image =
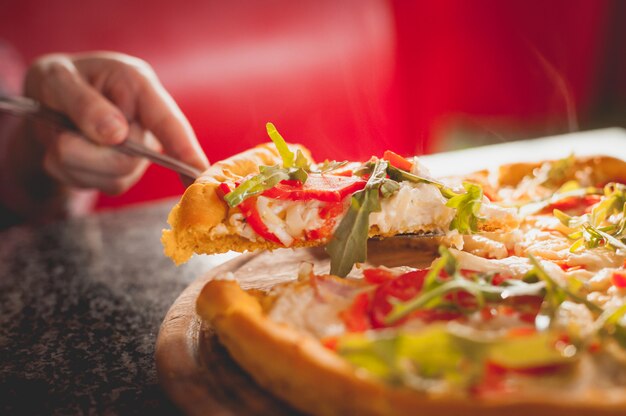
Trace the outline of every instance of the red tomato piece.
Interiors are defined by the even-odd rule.
[[[399,169],[410,172],[413,166],[412,162],[390,150],[386,150],[383,155],[383,159],[389,162],[393,166]]]
[[[335,203],[328,203],[321,206],[318,213],[321,218],[326,220],[325,221],[322,226],[313,230],[306,231],[306,238],[309,240],[318,240],[327,238],[331,236],[337,217],[344,211],[344,206],[342,202],[337,202]]]
[[[261,195],[271,198],[289,200],[317,200],[327,202],[340,202],[346,197],[364,188],[366,181],[358,177],[352,176],[343,176],[316,174],[308,174],[308,178],[303,185],[302,182],[294,180],[284,180],[271,189],[266,191]]]
[[[576,270],[583,269],[583,267],[579,265],[575,266],[571,266],[566,263],[566,261],[557,261],[559,262],[555,262],[564,272]]]
[[[590,208],[601,200],[601,195],[585,195],[583,196],[573,196],[562,199],[551,204],[541,211],[544,213],[551,213],[554,209],[558,209],[567,213],[578,215],[588,212]]]
[[[612,279],[613,285],[621,289],[626,287],[626,272],[615,271],[612,275]]]
[[[449,321],[461,318],[463,315],[461,312],[452,310],[438,309],[422,309],[424,310],[419,310],[410,315],[411,318],[416,318],[421,320],[427,323],[438,321]]]
[[[249,197],[239,204],[239,208],[245,217],[247,222],[254,231],[260,236],[266,240],[282,245],[282,243],[275,234],[271,233],[266,225],[263,221],[261,216],[257,208],[257,197]]]
[[[561,363],[549,364],[540,366],[515,368],[507,367],[498,363],[489,362],[490,371],[499,372],[499,374],[505,374],[509,373],[532,376],[542,376],[556,373],[562,371],[568,367],[568,363]]]
[[[458,291],[450,293],[443,297],[445,299],[454,303],[454,304],[458,305],[462,308],[468,309],[472,309],[476,307],[477,303],[474,295],[466,291]]]
[[[231,192],[231,188],[230,187],[227,183],[221,182],[218,187],[221,192],[222,192],[222,196],[223,196]]]
[[[515,327],[517,328],[512,328],[508,330],[507,336],[511,338],[517,338],[531,336],[535,334],[536,334],[537,330],[533,327]]]
[[[525,322],[534,323],[536,317],[543,302],[543,296],[524,295],[522,296],[516,296],[505,299],[505,306],[511,306],[519,315],[519,319]]]
[[[482,380],[477,384],[471,387],[470,392],[475,396],[484,398],[491,397],[497,397],[510,391],[510,387],[507,386],[505,382],[506,371],[503,371],[501,367],[494,365],[490,362],[486,362]]]
[[[327,337],[321,339],[320,342],[324,347],[328,349],[333,351],[337,351],[338,343],[338,338],[336,337]]]
[[[497,286],[501,284],[505,281],[511,278],[510,277],[510,276],[499,273],[493,276],[492,283],[493,285]]]
[[[428,270],[418,270],[406,273],[396,278],[383,283],[375,290],[369,314],[371,323],[373,328],[381,328],[386,326],[384,322],[385,318],[392,310],[391,298],[406,301],[416,296],[421,290]]]
[[[342,311],[339,315],[349,332],[363,332],[370,328],[367,312],[370,305],[369,293],[360,293],[354,300],[349,309]]]
[[[372,268],[374,269],[365,269],[363,272],[364,278],[368,283],[378,285],[390,280],[396,277],[394,273],[388,270],[382,269]]]

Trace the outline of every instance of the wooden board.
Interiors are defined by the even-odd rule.
[[[200,320],[195,311],[195,301],[204,284],[215,276],[231,272],[244,289],[250,288],[267,289],[280,282],[295,279],[300,262],[306,261],[314,264],[316,272],[323,273],[329,270],[329,260],[322,249],[302,249],[296,250],[282,249],[271,252],[242,255],[220,266],[194,281],[178,298],[167,313],[159,332],[156,348],[156,365],[160,384],[176,405],[189,415],[217,415],[222,416],[245,415],[293,415],[298,413],[262,389],[231,359],[227,352],[219,343],[211,327]],[[415,240],[398,238],[381,241],[370,241],[369,248],[369,264],[390,266],[411,265],[415,267],[423,267],[429,265],[435,255],[437,244],[435,238],[423,238]]]

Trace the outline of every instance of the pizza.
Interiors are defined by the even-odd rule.
[[[488,195],[492,204],[515,211],[520,224],[512,229],[467,232],[453,238],[443,237],[436,258],[425,268],[370,266],[364,263],[344,277],[314,270],[311,264],[303,263],[290,281],[274,286],[270,291],[242,290],[231,275],[219,276],[206,284],[196,302],[197,313],[212,326],[232,357],[265,389],[306,413],[324,415],[354,414],[371,415],[435,414],[440,415],[524,415],[528,414],[607,415],[626,414],[626,162],[608,157],[577,158],[573,156],[561,160],[502,166],[497,172],[478,172],[465,178]]]
[[[388,237],[397,235],[426,233],[443,234],[460,243],[463,235],[478,231],[506,230],[517,227],[515,209],[494,204],[483,193],[482,186],[470,181],[433,179],[418,158],[404,158],[390,151],[364,162],[330,161],[314,163],[309,151],[302,146],[287,144],[270,122],[267,129],[273,143],[261,145],[213,165],[186,190],[181,200],[172,210],[168,219],[171,229],[163,231],[162,239],[166,254],[178,264],[185,262],[195,253],[213,254],[233,250],[238,251],[318,246],[325,245],[333,261],[333,273],[344,276],[352,270],[353,265],[366,260],[368,237]]]

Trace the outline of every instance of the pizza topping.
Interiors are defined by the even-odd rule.
[[[568,366],[576,364],[578,357],[575,351],[567,350],[565,353],[553,347],[561,337],[558,332],[528,332],[523,335],[506,333],[502,334],[485,331],[479,331],[460,324],[435,324],[416,332],[384,332],[346,335],[339,338],[336,343],[336,352],[352,364],[392,384],[403,384],[420,390],[439,391],[461,387],[471,391],[482,383],[496,367],[503,373],[509,372],[534,376],[544,375],[548,372],[566,370]]]
[[[626,272],[622,271],[616,271],[612,273],[612,281],[614,285],[618,288],[622,289],[626,288]]]
[[[405,158],[401,156],[390,150],[386,150],[383,155],[383,159],[389,161],[390,165],[396,168],[409,172],[413,169],[413,163]]]
[[[275,199],[300,201],[315,200],[326,202],[340,202],[353,193],[364,188],[366,182],[360,178],[351,176],[339,176],[310,173],[305,183],[295,180],[284,180],[275,185],[274,187],[263,192],[263,196]]]
[[[370,213],[380,211],[381,207],[380,196],[388,196],[399,188],[386,178],[386,173],[388,162],[379,159],[374,165],[364,189],[357,192],[351,197],[350,206],[346,214],[341,221],[326,249],[331,258],[331,273],[343,277],[349,273],[355,263],[365,261],[367,257],[367,240],[370,226],[369,221]]]
[[[626,217],[625,213],[626,207],[626,185],[614,183],[608,183],[603,190],[603,196],[588,210],[591,212],[578,216],[572,216],[558,209],[554,209],[554,214],[567,229],[567,237],[574,242],[569,251],[576,252],[583,248],[590,249],[601,247],[607,249],[626,252]]]
[[[297,205],[287,201],[259,196],[245,200],[240,207],[248,222],[259,235],[267,240],[272,241],[287,247],[291,246],[296,240],[314,237],[318,239],[324,239],[330,237],[336,224],[336,220],[346,209],[344,202],[323,202],[316,200],[303,201]]]
[[[299,149],[295,155],[289,148],[286,142],[278,132],[272,123],[267,123],[267,130],[268,134],[274,143],[283,161],[283,165],[265,166],[259,166],[259,173],[245,180],[234,190],[224,195],[224,199],[230,207],[235,207],[242,203],[245,199],[252,197],[273,188],[278,184],[285,180],[296,181],[302,183],[306,182],[310,168],[310,163]]]

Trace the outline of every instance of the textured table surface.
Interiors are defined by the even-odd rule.
[[[230,256],[197,257],[179,269],[168,259],[164,257],[159,239],[167,214],[174,201],[164,202],[77,219],[36,228],[19,227],[0,233],[0,414],[177,414],[176,410],[158,386],[154,361],[154,346],[159,326],[170,305],[190,282]]]

